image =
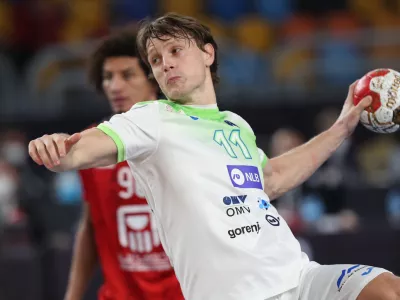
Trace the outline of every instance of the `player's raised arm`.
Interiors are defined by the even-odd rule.
[[[128,112],[114,115],[110,120],[102,123],[96,128],[89,129],[71,136],[64,134],[59,134],[45,135],[29,143],[29,153],[33,160],[40,165],[43,165],[50,170],[56,172],[91,168],[110,165],[127,160],[137,161],[146,159],[157,149],[159,130],[159,122],[158,107],[156,103],[150,102],[136,104]]]
[[[39,165],[43,165],[51,171],[58,172],[102,166],[110,165],[117,162],[117,146],[111,137],[106,134],[98,128],[92,128],[82,132],[71,135],[57,133],[43,136],[34,140],[29,143],[29,153],[33,160]]]
[[[357,106],[353,106],[353,92],[355,84],[351,84],[348,95],[340,116],[333,126],[329,129],[323,132],[308,142],[284,154],[269,160],[263,169],[264,177],[264,189],[271,200],[277,198],[288,191],[296,187],[304,182],[331,156],[347,137],[351,135],[358,123],[363,110],[370,105],[372,99],[369,97],[364,98]]]

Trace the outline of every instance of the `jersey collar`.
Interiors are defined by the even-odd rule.
[[[190,116],[194,116],[202,119],[215,120],[223,120],[224,118],[224,114],[220,112],[217,105],[216,104],[212,105],[206,105],[202,106],[198,105],[181,105],[169,100],[158,100],[172,107],[176,112],[183,111],[186,115]]]

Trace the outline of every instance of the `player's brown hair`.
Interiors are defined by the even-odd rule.
[[[112,57],[118,57],[125,56],[138,58],[141,67],[146,75],[149,76],[150,72],[149,66],[141,60],[136,44],[137,36],[137,31],[133,28],[126,28],[109,36],[102,40],[100,44],[91,55],[88,62],[88,79],[98,92],[103,93],[103,66],[106,59]],[[153,80],[152,80],[154,84],[157,83]]]
[[[219,83],[219,78],[217,74],[218,68],[218,58],[217,53],[218,47],[216,42],[213,37],[209,28],[201,23],[195,18],[174,13],[168,13],[154,20],[147,19],[141,22],[140,27],[138,32],[137,43],[139,53],[143,61],[150,67],[147,56],[147,44],[150,39],[168,40],[170,38],[182,38],[188,40],[194,40],[201,51],[205,51],[204,45],[209,44],[213,46],[215,53],[214,61],[210,68],[212,79],[214,84]]]

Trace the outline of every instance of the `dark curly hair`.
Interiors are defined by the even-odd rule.
[[[137,31],[131,28],[126,28],[102,40],[99,46],[95,50],[91,56],[88,63],[88,77],[90,84],[92,84],[98,92],[103,93],[103,66],[106,59],[110,57],[115,57],[126,56],[138,58],[141,67],[146,75],[149,76],[150,72],[149,66],[141,60],[136,44],[137,36]],[[150,79],[153,84],[157,84],[154,80]]]
[[[193,39],[201,50],[205,51],[204,47],[207,43],[213,46],[215,53],[214,61],[210,68],[212,79],[214,84],[219,83],[219,78],[217,74],[218,68],[218,63],[217,54],[218,46],[211,33],[210,29],[206,26],[200,23],[197,19],[190,17],[174,13],[168,13],[154,20],[146,19],[140,23],[137,39],[138,52],[142,60],[145,61],[149,68],[150,65],[147,58],[147,43],[149,39],[158,39],[160,40],[172,38],[183,38],[189,40]]]

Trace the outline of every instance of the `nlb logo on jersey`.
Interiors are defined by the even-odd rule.
[[[117,211],[118,235],[121,246],[128,248],[133,252],[142,253],[148,253],[160,245],[160,240],[156,229],[154,217],[151,213],[150,208],[146,205],[126,205],[121,207]]]
[[[238,196],[225,196],[223,199],[223,203],[227,206],[229,206],[226,211],[226,214],[230,217],[243,214],[250,213],[250,207],[244,203],[246,202],[247,195],[240,195]]]
[[[261,178],[258,168],[254,166],[232,165],[227,165],[228,171],[232,183],[234,187],[245,188],[250,188],[263,189]]]

